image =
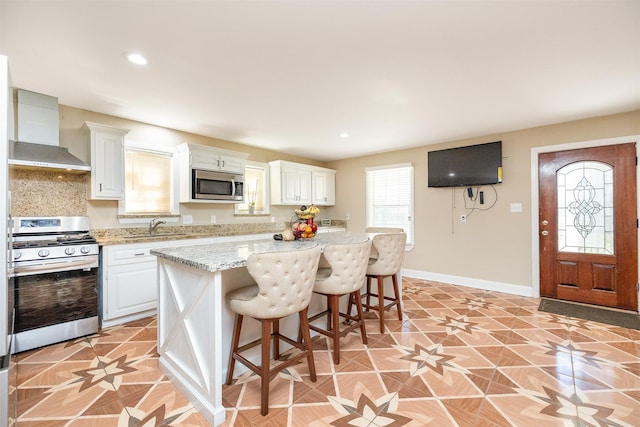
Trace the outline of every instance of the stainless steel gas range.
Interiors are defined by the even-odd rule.
[[[15,351],[19,352],[79,337],[97,332],[99,327],[97,276],[99,257],[99,248],[95,239],[89,235],[90,225],[88,217],[14,217],[13,240],[13,266],[15,294]]]

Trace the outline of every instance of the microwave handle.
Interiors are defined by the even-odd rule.
[[[234,197],[235,195],[236,189],[235,180],[233,179],[231,180],[232,186],[232,192],[231,196]]]

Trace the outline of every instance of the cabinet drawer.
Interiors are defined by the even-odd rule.
[[[151,249],[156,246],[150,247],[138,247],[131,248],[125,248],[109,250],[107,257],[107,263],[109,266],[149,261],[155,260],[155,256],[150,254]]]

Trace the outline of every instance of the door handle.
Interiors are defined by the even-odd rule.
[[[544,220],[540,223],[544,226],[545,226],[549,224],[550,223],[546,220]]]
[[[543,230],[541,233],[542,236],[548,236],[549,232],[547,230]]]

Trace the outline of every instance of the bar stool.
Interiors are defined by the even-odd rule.
[[[269,391],[269,381],[281,370],[294,364],[299,360],[306,357],[311,381],[316,382],[316,375],[308,321],[308,309],[320,258],[321,248],[317,245],[313,247],[289,251],[252,254],[247,258],[247,270],[256,283],[230,292],[226,296],[230,309],[236,313],[226,384],[231,385],[236,359],[261,377],[261,415],[268,414]],[[249,316],[261,322],[261,338],[239,347],[239,343],[244,316]],[[279,333],[279,319],[295,313],[299,314],[301,340],[293,340]],[[283,362],[270,368],[271,348],[270,350],[272,336],[274,359],[280,359],[280,340],[298,348],[302,351]],[[240,353],[261,344],[261,365],[255,365]]]
[[[340,356],[339,339],[359,327],[363,344],[367,345],[367,339],[360,292],[366,273],[372,240],[368,239],[362,243],[326,245],[323,250],[323,257],[329,267],[319,269],[315,282],[313,292],[327,297],[327,310],[313,316],[308,320],[311,322],[325,315],[327,316],[327,328],[323,329],[310,323],[309,328],[332,339],[333,351],[333,359],[335,364],[340,364]],[[349,295],[349,307],[355,303],[358,315],[353,316],[350,311],[342,313],[339,306],[340,298],[345,295]],[[346,327],[340,330],[340,317],[344,318]]]
[[[380,332],[384,334],[384,310],[390,310],[393,306],[397,306],[398,319],[402,320],[401,302],[397,278],[397,274],[401,269],[406,242],[406,233],[401,232],[390,234],[378,234],[373,237],[372,248],[372,258],[370,258],[366,274],[366,284],[367,288],[365,293],[366,301],[363,305],[367,312],[374,308],[378,311],[380,326]],[[394,297],[384,295],[384,285],[383,280],[388,277],[392,278]],[[371,280],[376,278],[378,286],[378,290],[377,294],[371,292]],[[370,300],[372,295],[377,298],[377,306],[372,305]],[[385,301],[391,301],[389,304],[385,305]]]

